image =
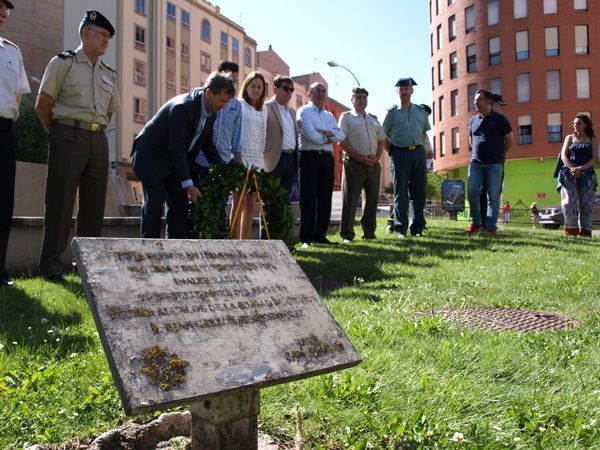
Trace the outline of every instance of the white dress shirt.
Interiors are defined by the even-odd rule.
[[[30,89],[23,63],[21,52],[18,47],[6,39],[0,38],[0,118],[16,120],[19,114],[19,110],[15,95],[29,93]]]
[[[315,150],[333,151],[333,147],[332,143],[327,143],[328,138],[317,130],[329,131],[333,133],[332,142],[339,142],[345,139],[345,135],[339,128],[334,116],[324,108],[320,109],[315,106],[312,101],[298,110],[299,143],[300,151]]]
[[[240,146],[242,150],[243,163],[248,167],[254,166],[259,169],[264,168],[264,153],[266,137],[266,127],[268,112],[265,106],[259,111],[249,104],[242,98],[240,101],[242,105],[242,124],[240,138]]]
[[[275,101],[276,104],[279,109],[279,112],[282,119],[282,129],[283,133],[282,146],[282,150],[294,150],[296,146],[296,136],[295,115],[293,115],[292,109],[287,105],[281,105]]]

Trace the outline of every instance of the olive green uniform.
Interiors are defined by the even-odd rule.
[[[104,130],[110,121],[110,114],[118,110],[120,103],[117,87],[117,75],[115,71],[99,59],[94,66],[80,46],[76,51],[64,52],[52,59],[46,69],[40,89],[54,100],[53,120],[49,140],[48,171],[46,183],[44,235],[40,263],[40,271],[44,276],[61,272],[60,256],[68,244],[75,197],[79,188],[79,197],[76,236],[100,237],[103,219],[108,173],[108,144]]]

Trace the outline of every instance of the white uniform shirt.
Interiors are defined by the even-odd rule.
[[[249,104],[243,98],[239,100],[242,105],[242,122],[240,138],[240,146],[242,150],[243,163],[248,167],[254,166],[259,169],[264,169],[264,153],[266,138],[266,127],[268,112],[265,106],[259,111]]]
[[[30,89],[23,63],[22,56],[18,47],[6,39],[0,38],[0,117],[14,120],[18,119],[19,111],[15,95],[29,93]]]
[[[311,101],[309,103],[298,110],[298,124],[300,137],[299,142],[300,151],[315,150],[333,151],[333,145],[327,142],[327,137],[316,130],[330,131],[334,134],[330,141],[339,142],[345,139],[345,135],[339,128],[334,116],[324,108],[320,109],[315,106]]]
[[[288,105],[281,105],[275,101],[275,103],[279,109],[279,112],[282,119],[282,128],[283,134],[282,145],[282,149],[287,150],[294,150],[296,147],[296,131],[295,122],[296,118],[291,108],[288,107]]]

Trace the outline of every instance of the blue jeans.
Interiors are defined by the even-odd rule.
[[[482,213],[480,203],[480,191],[484,181],[487,193],[487,206],[486,229],[495,230],[497,222],[499,210],[504,167],[503,164],[483,164],[472,161],[469,167],[468,186],[468,195],[470,210],[470,219],[473,224],[478,225],[482,225]]]

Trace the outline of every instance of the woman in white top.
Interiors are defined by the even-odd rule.
[[[244,163],[247,167],[264,168],[263,157],[266,137],[267,109],[263,107],[266,94],[266,82],[262,74],[256,71],[250,73],[244,81],[240,93],[240,101],[242,105],[242,121],[240,143]],[[233,226],[233,232],[240,239],[248,239],[251,230],[257,196],[253,194],[246,193],[244,201],[240,208],[237,221]],[[232,211],[232,219],[237,209],[239,200],[239,194],[235,193]]]

